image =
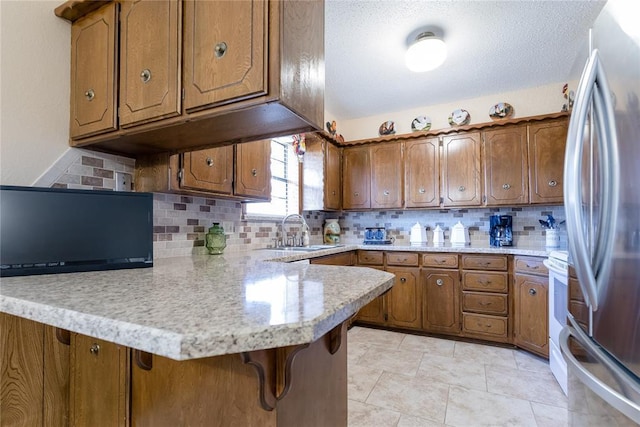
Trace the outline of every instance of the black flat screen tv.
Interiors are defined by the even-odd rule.
[[[145,193],[7,186],[0,186],[0,277],[42,274],[148,267],[153,267],[153,194]]]

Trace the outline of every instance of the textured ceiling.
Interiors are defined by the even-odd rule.
[[[340,119],[353,119],[429,105],[433,105],[565,81],[586,39],[588,29],[604,5],[605,1],[523,1],[327,0],[325,4],[325,23],[326,109]],[[411,36],[430,26],[439,27],[448,48],[448,59],[442,67],[426,73],[412,73],[404,66],[404,54]]]

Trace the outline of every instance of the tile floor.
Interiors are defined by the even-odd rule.
[[[468,426],[519,426],[548,427],[567,426],[567,399],[551,374],[546,360],[523,351],[373,329],[355,326],[348,332],[348,427]]]

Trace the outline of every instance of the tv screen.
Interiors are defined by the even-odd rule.
[[[151,193],[144,193],[6,186],[0,186],[0,276],[9,276],[144,267],[151,267],[153,263],[153,197]]]

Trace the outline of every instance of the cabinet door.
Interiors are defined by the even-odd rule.
[[[201,150],[184,153],[183,158],[183,171],[181,187],[199,190],[211,191],[228,194],[232,193],[233,171],[233,146],[226,146],[217,148]]]
[[[325,209],[339,210],[341,207],[341,195],[342,191],[341,180],[341,151],[339,147],[329,143],[324,143],[325,149],[325,175],[326,179],[325,188]]]
[[[236,166],[234,187],[234,192],[236,195],[268,200],[271,196],[271,174],[270,170],[271,140],[264,140],[238,144],[235,146],[236,154],[235,162]]]
[[[419,268],[387,268],[387,271],[395,274],[395,280],[393,288],[386,294],[387,302],[387,322],[389,326],[403,327],[407,328],[418,329],[422,326],[421,316],[422,294],[419,282]]]
[[[90,14],[74,22],[71,29],[71,86],[70,137],[75,138],[93,135],[110,131],[117,129],[116,88],[116,39],[118,34],[117,27],[117,3],[113,2]]]
[[[442,177],[443,183],[443,206],[473,206],[481,204],[480,148],[480,133],[463,133],[454,135],[445,136],[443,140]]]
[[[405,169],[405,195],[406,199],[405,204],[406,207],[435,207],[439,206],[440,200],[440,183],[439,178],[440,174],[439,159],[439,143],[438,138],[429,138],[406,142]]]
[[[371,146],[370,150],[371,172],[371,208],[402,208],[403,204],[403,148],[402,143],[390,143],[388,144],[378,144]]]
[[[379,296],[373,300],[368,304],[360,309],[357,314],[355,320],[361,322],[370,324],[383,325],[385,324],[385,306],[384,302],[385,296]]]
[[[120,17],[121,24],[120,43],[120,102],[119,117],[121,126],[174,116],[180,114],[180,74],[179,70],[181,25],[180,2],[176,0],[127,0],[122,2]]]
[[[548,357],[549,353],[548,342],[548,279],[542,276],[536,276],[521,274],[515,274],[515,292],[514,312],[515,316],[514,335],[514,343],[518,346],[529,350],[542,356]]]
[[[201,1],[187,0],[184,4],[184,70],[185,106],[186,110],[245,99],[265,94],[267,90],[267,21],[267,2],[262,0],[240,1]]]
[[[371,176],[369,150],[368,147],[349,147],[344,149],[343,154],[343,209],[363,209],[371,207],[370,198],[370,186]]]
[[[422,308],[423,308],[423,328],[430,332],[451,333],[456,334],[460,332],[460,322],[459,315],[460,311],[459,298],[459,291],[460,283],[457,270],[422,270],[422,280],[424,292]]]
[[[125,347],[94,338],[78,334],[71,334],[71,371],[70,394],[70,425],[83,426],[128,426],[128,395],[129,350]]]
[[[533,124],[529,126],[529,165],[530,199],[531,203],[563,203],[563,184],[564,160],[567,132],[567,120]]]
[[[527,140],[527,130],[526,126],[508,127],[483,132],[484,164],[485,199],[486,205],[508,205],[528,203],[529,199],[528,183]]]

